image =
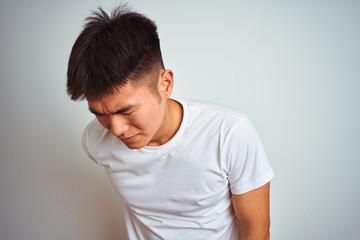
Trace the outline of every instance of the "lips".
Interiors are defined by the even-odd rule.
[[[136,135],[126,138],[120,138],[125,144],[130,143],[134,141],[135,141],[135,140],[137,136],[137,133]]]

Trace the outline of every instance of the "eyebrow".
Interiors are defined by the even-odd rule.
[[[117,111],[114,112],[109,114],[109,115],[116,114],[121,114],[127,112],[134,107],[132,105],[128,105],[128,106],[117,110]],[[89,111],[94,114],[97,115],[101,116],[106,115],[108,114],[106,114],[100,113],[89,107]]]

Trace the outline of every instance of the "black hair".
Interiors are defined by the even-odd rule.
[[[68,64],[67,79],[67,92],[70,96],[72,100],[97,100],[104,96],[114,92],[116,88],[124,86],[129,81],[132,83],[139,83],[144,75],[153,71],[158,71],[164,67],[160,47],[159,39],[155,23],[145,16],[135,12],[129,11],[126,6],[119,6],[113,10],[110,17],[100,6],[97,11],[93,11],[91,16],[87,17],[83,30],[78,37],[73,45]],[[156,83],[150,83],[149,86],[156,86]],[[157,77],[152,80],[157,82]]]

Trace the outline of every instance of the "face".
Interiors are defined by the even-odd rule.
[[[162,83],[159,84],[160,96],[161,100],[146,85],[134,86],[129,83],[128,84],[120,88],[112,94],[104,97],[96,101],[88,101],[90,111],[95,114],[98,120],[104,127],[112,132],[112,134],[121,139],[128,148],[133,149],[141,148],[147,145],[152,146],[160,145],[161,140],[166,132],[166,128],[164,123],[167,111],[167,95],[162,90]]]

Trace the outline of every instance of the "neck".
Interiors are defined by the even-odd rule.
[[[148,146],[157,146],[165,144],[173,138],[179,129],[182,122],[183,115],[183,111],[182,107],[180,103],[172,99],[167,99],[166,106],[166,111],[162,127],[161,128],[161,132],[159,135],[158,140],[148,144],[150,145]]]

